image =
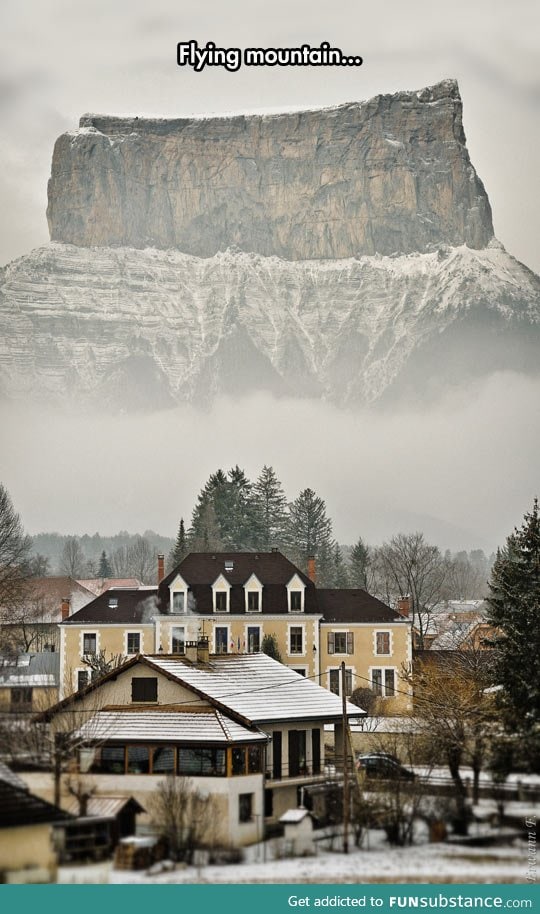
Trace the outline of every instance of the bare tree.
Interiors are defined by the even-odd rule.
[[[8,620],[14,608],[18,607],[26,594],[26,587],[31,574],[28,558],[32,540],[24,532],[21,520],[14,508],[9,495],[4,486],[0,483],[0,611]]]
[[[425,636],[431,609],[441,598],[448,569],[445,561],[438,547],[428,544],[421,532],[407,534],[398,534],[375,551],[373,563],[376,576],[376,588],[388,602],[393,602],[401,596],[409,596],[411,603],[411,617],[413,625],[418,634],[419,646],[423,649]]]
[[[461,834],[467,834],[469,813],[467,802],[467,791],[461,768],[469,763],[473,770],[473,801],[478,802],[480,773],[488,755],[489,745],[495,733],[496,713],[493,697],[486,689],[491,683],[489,661],[485,652],[467,650],[450,652],[441,659],[425,659],[416,665],[414,672],[414,690],[415,718],[418,729],[424,734],[434,765],[444,760],[448,767],[454,785],[456,809],[455,830]]]
[[[65,541],[61,556],[60,567],[61,571],[68,576],[75,579],[83,577],[86,561],[84,553],[77,537],[68,537]]]
[[[211,847],[214,843],[214,828],[218,817],[213,798],[196,790],[189,778],[169,776],[158,784],[149,804],[152,822],[158,834],[166,840],[170,856],[175,860],[184,860],[189,863],[192,861],[194,852],[198,847]]]
[[[118,577],[134,577],[144,583],[154,583],[156,579],[157,567],[157,551],[145,537],[138,536],[132,545],[120,547],[111,555],[111,565],[114,575]]]

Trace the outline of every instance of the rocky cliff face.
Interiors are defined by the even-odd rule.
[[[493,242],[486,249],[446,248],[433,253],[327,261],[293,262],[227,251],[207,260],[172,251],[77,247],[55,243],[37,250],[0,272],[0,392],[4,397],[92,405],[117,409],[154,409],[184,402],[207,404],[218,394],[240,395],[263,389],[278,395],[317,397],[352,406],[403,397],[436,396],[444,389],[501,368],[537,372],[540,337],[540,280]]]
[[[325,110],[279,115],[168,121],[85,116],[78,131],[60,137],[54,151],[48,213],[53,241],[0,271],[0,395],[5,398],[68,402],[118,409],[154,409],[182,402],[207,403],[222,392],[235,395],[263,389],[278,395],[318,397],[349,405],[428,396],[501,368],[537,372],[540,337],[540,280],[507,254],[493,238],[489,201],[467,155],[461,120],[461,103],[456,84],[449,80],[434,87]]]
[[[443,244],[483,248],[493,236],[490,206],[484,188],[469,160],[462,124],[462,106],[457,84],[449,80],[418,92],[404,92],[329,109],[273,115],[168,120],[128,119],[90,115],[82,117],[79,130],[61,136],[55,146],[49,190],[48,218],[52,240],[82,246],[122,246],[173,249],[206,258],[234,246],[243,251],[292,260],[331,259],[429,250]]]

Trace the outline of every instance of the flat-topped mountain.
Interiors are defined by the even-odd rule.
[[[493,235],[490,206],[485,190],[469,159],[462,123],[462,103],[456,82],[448,80],[421,91],[379,96],[367,102],[275,115],[251,115],[164,120],[88,115],[81,117],[79,129],[62,135],[55,144],[49,188],[48,216],[51,240],[83,246],[120,246],[174,249],[205,258],[234,246],[243,251],[292,260],[348,258],[363,255],[421,252],[442,244],[484,247]]]
[[[0,397],[124,410],[153,409],[185,402],[206,405],[221,393],[240,395],[263,389],[277,395],[312,397],[352,405],[429,397],[502,369],[537,373],[540,336],[540,279],[511,257],[494,238],[488,197],[468,158],[461,118],[461,102],[456,82],[446,81],[434,87],[326,109],[283,114],[168,120],[84,116],[79,129],[59,137],[54,150],[48,212],[52,242],[0,270]]]

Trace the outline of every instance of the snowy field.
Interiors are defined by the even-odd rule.
[[[527,846],[525,841],[515,841],[511,846],[482,848],[448,844],[427,844],[404,848],[389,848],[380,833],[371,832],[369,848],[359,850],[354,847],[349,854],[319,850],[317,856],[263,862],[264,847],[260,844],[246,850],[246,860],[243,864],[178,868],[174,871],[151,875],[145,872],[131,872],[115,870],[108,864],[93,865],[85,867],[63,867],[59,872],[59,882],[66,884],[73,883],[211,884],[302,883],[308,884],[417,883],[525,883],[527,871]]]

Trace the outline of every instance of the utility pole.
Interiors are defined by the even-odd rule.
[[[348,854],[348,836],[349,814],[349,790],[348,767],[348,735],[347,722],[346,699],[346,673],[345,662],[341,661],[341,668],[342,709],[342,735],[343,757],[343,853]]]

